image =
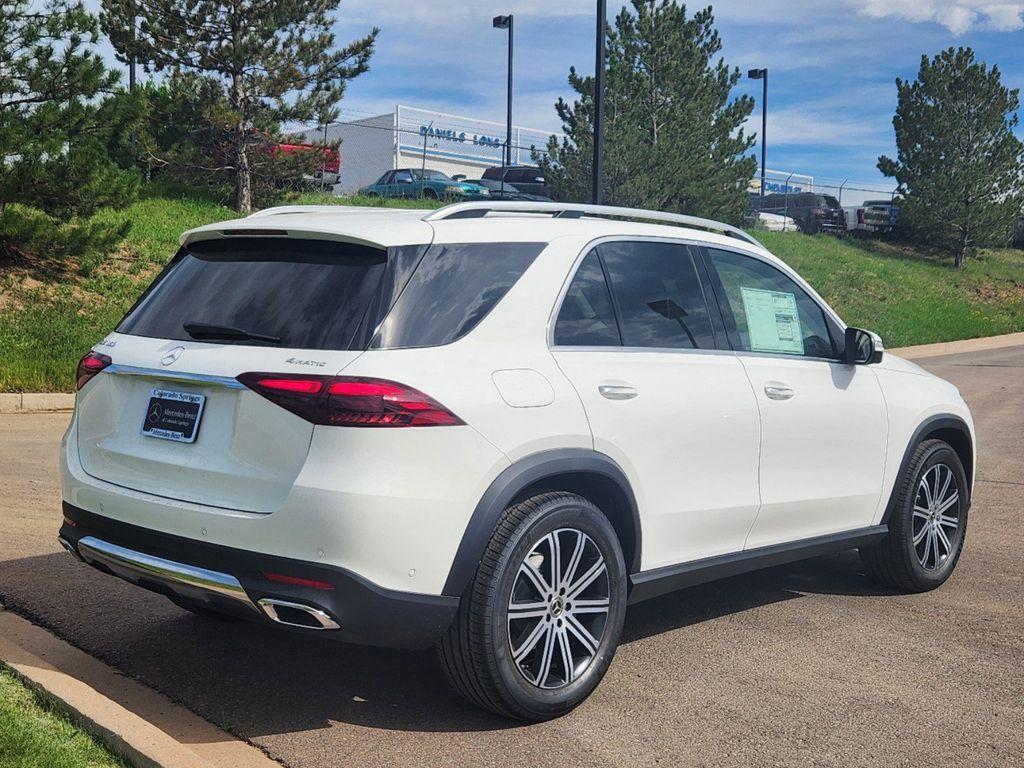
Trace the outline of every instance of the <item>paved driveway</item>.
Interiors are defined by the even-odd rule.
[[[359,648],[244,625],[203,620],[181,611],[166,600],[93,571],[59,551],[54,539],[60,516],[55,457],[67,415],[0,416],[0,597],[6,605],[262,747],[291,766],[442,766],[853,765],[1024,766],[1024,549],[1021,542],[1024,501],[1024,347],[931,359],[925,366],[958,384],[975,413],[982,452],[965,553],[953,580],[935,593],[907,596],[879,590],[862,577],[857,556],[847,553],[691,589],[629,609],[624,643],[596,695],[574,713],[550,724],[512,727],[465,704],[449,691],[432,655]]]

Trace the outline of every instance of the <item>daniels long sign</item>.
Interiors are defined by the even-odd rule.
[[[422,137],[441,139],[448,141],[462,143],[470,143],[474,145],[497,148],[503,145],[503,139],[483,134],[470,133],[453,129],[433,126],[419,125],[419,132]]]

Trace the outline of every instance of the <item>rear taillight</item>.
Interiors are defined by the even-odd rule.
[[[237,379],[244,385],[267,399],[314,424],[356,427],[409,427],[463,425],[463,421],[439,403],[418,390],[392,381],[359,377],[297,376],[250,372],[239,375]]]
[[[865,210],[862,208],[857,209],[857,216],[858,224],[865,224]]]
[[[88,352],[78,363],[76,375],[76,390],[80,390],[93,377],[112,363],[111,358],[106,355],[94,352]]]

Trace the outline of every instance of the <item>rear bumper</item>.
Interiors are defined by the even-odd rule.
[[[78,557],[98,569],[158,593],[187,600],[246,619],[355,643],[402,648],[423,648],[432,645],[449,626],[460,603],[457,597],[423,595],[385,589],[341,568],[251,552],[149,530],[98,515],[63,502],[65,521],[60,530],[61,542]],[[266,572],[322,583],[323,587],[280,583],[266,578]]]

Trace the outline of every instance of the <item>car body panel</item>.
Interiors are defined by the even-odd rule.
[[[384,588],[440,596],[461,537],[480,496],[495,477],[510,464],[507,458],[470,426],[436,429],[380,430],[314,427],[306,458],[283,499],[270,514],[174,499],[181,492],[172,470],[159,474],[170,486],[165,490],[150,484],[150,493],[101,480],[86,472],[79,458],[79,413],[89,404],[81,397],[61,450],[63,498],[77,507],[125,523],[194,540],[347,569]],[[460,457],[458,464],[449,460],[454,454]]]
[[[885,401],[877,379],[870,366],[856,366],[822,360],[796,359],[784,356],[739,353],[761,413],[760,475],[761,479],[761,506],[744,547],[754,548],[869,526],[880,499],[887,433]],[[789,388],[794,394],[787,400],[774,399],[766,393],[771,386]]]
[[[624,469],[635,491],[644,529],[645,544],[642,563],[644,570],[741,549],[759,507],[758,458],[759,430],[757,406],[740,361],[732,353],[600,347],[555,347],[551,352],[582,398],[594,437],[594,449],[612,458]],[[608,399],[601,391],[601,387],[625,387],[636,394],[628,399]]]

